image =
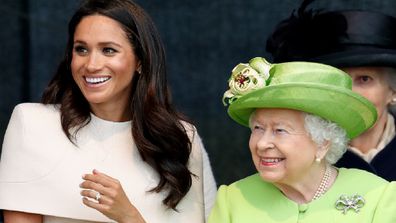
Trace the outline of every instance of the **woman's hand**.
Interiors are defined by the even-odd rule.
[[[79,185],[82,189],[81,194],[83,197],[83,203],[87,206],[93,208],[97,210],[109,218],[114,220],[120,223],[143,223],[145,222],[143,218],[139,212],[131,203],[125,193],[119,181],[94,169],[92,174],[85,174],[83,177],[84,181]]]

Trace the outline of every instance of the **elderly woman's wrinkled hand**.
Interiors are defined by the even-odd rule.
[[[92,174],[86,174],[82,177],[84,181],[80,185],[81,189],[81,194],[83,197],[83,203],[87,206],[93,208],[97,210],[109,218],[114,220],[120,223],[141,223],[145,222],[143,218],[139,212],[134,205],[130,202],[123,189],[120,182],[118,180],[96,170],[93,170]]]

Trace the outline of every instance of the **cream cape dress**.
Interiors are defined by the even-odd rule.
[[[166,222],[179,223],[204,223],[204,213],[202,163],[202,152],[203,148],[200,138],[193,127],[186,124],[193,145],[189,163],[190,171],[198,176],[192,178],[192,185],[190,190],[177,207],[179,212],[167,209],[162,203],[165,193],[153,193],[147,192],[158,184],[158,178],[156,172],[141,159],[131,136],[131,122],[114,122],[106,121],[92,115],[90,123],[79,131],[77,135],[77,147],[70,142],[62,131],[60,123],[60,113],[56,106],[31,103],[16,105],[9,123],[4,140],[0,165],[0,209],[11,210],[42,214],[45,223],[110,222],[114,222],[99,212],[83,205],[79,185],[82,181],[82,175],[96,169],[119,180],[130,200],[136,207],[148,223],[161,223]]]

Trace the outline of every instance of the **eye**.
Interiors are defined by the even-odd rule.
[[[274,131],[275,134],[288,134],[289,133],[286,129],[280,128],[276,128]]]
[[[360,75],[362,76],[358,76],[356,79],[357,82],[361,84],[371,83],[370,82],[374,79],[370,76],[366,75]]]
[[[104,49],[103,47],[103,53],[106,55],[112,55],[116,53],[117,51],[118,53],[118,51],[114,49],[109,47],[105,47]]]
[[[80,45],[76,45],[74,48],[74,50],[77,54],[82,55],[84,55],[88,53],[88,51],[85,47]]]
[[[262,127],[258,125],[254,125],[251,129],[251,131],[261,131],[264,129]]]

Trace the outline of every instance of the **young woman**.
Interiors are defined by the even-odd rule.
[[[216,187],[206,153],[196,129],[174,110],[171,104],[167,84],[164,50],[155,26],[141,7],[128,0],[86,0],[73,16],[69,24],[69,39],[65,56],[56,74],[43,94],[42,103],[19,104],[14,110],[5,136],[0,166],[0,209],[4,209],[4,222],[108,222],[112,220],[119,222],[205,222],[205,206],[209,209],[214,198]]]

